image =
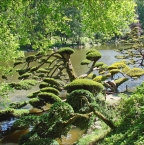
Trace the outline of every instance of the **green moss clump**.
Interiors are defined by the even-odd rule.
[[[100,82],[101,84],[101,82],[106,80],[108,77],[106,76],[96,76],[93,80],[93,81]]]
[[[114,75],[120,72],[120,70],[118,69],[111,69],[110,72],[113,76]]]
[[[112,65],[108,67],[109,70],[116,69],[118,69],[118,67],[113,65]]]
[[[40,83],[39,88],[41,89],[49,86],[49,84],[45,82],[41,82],[43,83]]]
[[[130,70],[126,73],[126,74],[130,76],[131,77],[139,77],[143,75],[144,75],[144,70],[141,68],[134,68]]]
[[[98,50],[94,49],[90,49],[86,54],[87,55],[92,52],[96,52]]]
[[[35,60],[36,56],[35,58],[35,55],[31,55],[26,58],[26,62],[30,62]]]
[[[33,67],[29,70],[32,72],[37,70],[39,68],[35,67]]]
[[[38,108],[40,108],[40,110],[42,106],[46,105],[46,103],[42,100],[39,98],[33,98],[29,100],[29,105],[30,103],[33,107]]]
[[[88,90],[92,92],[92,91],[96,90],[96,92],[99,92],[103,90],[104,88],[102,84],[89,79],[76,79],[69,84],[65,86],[65,90],[66,89],[69,91],[67,92],[71,92],[78,89],[83,89]]]
[[[9,105],[9,108],[18,109],[19,109],[27,105],[27,102],[23,101],[25,102],[14,102]]]
[[[65,53],[69,55],[73,54],[74,52],[75,51],[71,48],[67,47],[62,47],[64,48],[60,48],[57,52],[60,54],[64,54]]]
[[[59,144],[56,140],[48,138],[44,138],[38,139],[36,138],[35,140],[29,141],[25,143],[21,144],[24,145],[59,145]]]
[[[45,87],[47,88],[43,88],[39,91],[44,92],[46,92],[55,94],[56,95],[60,94],[60,93],[56,88],[50,87]]]
[[[35,80],[24,80],[22,81],[18,82],[20,83],[12,83],[14,82],[8,84],[13,88],[17,90],[23,90],[21,89],[27,90],[32,88],[33,85],[34,87],[37,83],[37,81]]]
[[[43,81],[47,83],[52,85],[53,87],[53,85],[58,86],[60,86],[60,83],[56,80],[53,78],[45,78]]]
[[[88,65],[91,61],[87,59],[86,59],[82,61],[81,64],[82,65]]]
[[[60,101],[62,100],[56,95],[52,93],[42,92],[41,91],[38,95],[38,97],[42,99],[46,102],[52,104],[55,102]]]
[[[20,64],[23,64],[25,62],[21,61],[16,61],[15,63],[14,61],[14,66],[16,66]]]
[[[20,79],[26,79],[30,77],[31,75],[31,73],[26,73],[17,78]]]
[[[96,74],[92,73],[91,73],[86,77],[92,79],[96,77]]]
[[[95,65],[95,67],[99,67],[105,64],[106,63],[100,62],[96,62]]]
[[[114,80],[114,81],[116,85],[116,86],[120,86],[120,85],[128,80],[128,78],[120,78],[116,80]]]
[[[27,69],[17,69],[17,72],[20,74],[18,75],[22,75],[30,70],[30,68],[25,68]]]
[[[49,71],[43,68],[38,69],[36,72],[39,73],[49,73]]]
[[[94,51],[93,51],[87,54],[86,57],[88,60],[92,61],[96,61],[100,59],[102,55],[96,50]]]
[[[14,116],[16,117],[20,117],[24,115],[28,115],[30,113],[29,110],[25,109],[20,109],[16,110],[16,108],[13,113]]]
[[[40,91],[36,91],[32,93],[31,93],[26,97],[30,98],[34,98],[37,97],[37,96]]]

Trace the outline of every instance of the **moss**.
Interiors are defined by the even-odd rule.
[[[43,81],[47,83],[52,85],[59,86],[60,85],[58,81],[53,78],[45,78]]]
[[[62,47],[64,48],[60,48],[57,52],[60,54],[64,54],[65,53],[69,55],[73,54],[74,52],[75,51],[71,48],[67,47]]]
[[[105,64],[106,63],[100,62],[96,62],[95,65],[95,67],[99,67]]]
[[[23,64],[25,62],[21,61],[16,61],[15,63],[14,61],[14,66],[16,66],[20,64]]]
[[[17,109],[19,110],[14,110],[13,115],[16,117],[20,117],[24,115],[28,115],[30,113],[29,110],[25,109]]]
[[[92,52],[98,51],[95,49],[91,49],[85,54],[87,55]]]
[[[96,61],[100,59],[102,55],[96,50],[94,51],[93,51],[87,54],[86,57],[88,60],[93,61],[95,60]]]
[[[104,89],[102,84],[99,83],[89,79],[76,79],[69,84],[65,86],[65,90],[66,89],[71,92],[72,91],[76,90],[77,89],[83,89],[91,91],[96,90],[98,92],[102,91]]]
[[[45,55],[45,52],[44,51],[40,51],[34,56],[41,56]]]
[[[33,67],[29,70],[32,72],[37,70],[39,68],[35,67]]]
[[[36,91],[32,93],[31,93],[26,97],[30,98],[34,98],[37,97],[37,96],[40,91]]]
[[[120,72],[120,70],[118,69],[111,69],[110,72],[113,76],[114,75]]]
[[[31,75],[31,73],[26,73],[17,78],[20,79],[26,79],[30,77]]]
[[[50,87],[45,87],[47,88],[43,88],[39,91],[52,93],[56,95],[60,94],[60,93],[56,88]]]
[[[49,84],[45,82],[41,82],[43,83],[40,83],[39,88],[41,89],[49,86]]]
[[[26,62],[30,62],[35,60],[36,56],[35,58],[35,55],[31,55],[26,58]]]
[[[91,73],[86,77],[89,78],[94,79],[92,78],[96,77],[96,74],[92,73]]]
[[[29,100],[29,105],[30,103],[33,107],[37,108],[40,108],[45,105],[47,104],[42,100],[39,98],[33,98]]]
[[[9,107],[15,109],[19,109],[27,105],[27,102],[23,101],[25,102],[14,102],[9,105]]]
[[[116,85],[116,86],[120,86],[120,85],[128,80],[128,78],[120,78],[116,80],[114,80],[114,81]]]
[[[91,61],[87,59],[86,59],[82,61],[81,60],[81,65],[88,65]]]
[[[52,104],[55,102],[60,101],[62,100],[56,95],[52,93],[42,92],[41,91],[38,95],[38,97],[42,99],[46,102]]]
[[[38,69],[36,72],[39,73],[49,73],[49,71],[43,68]]]
[[[13,88],[17,90],[23,90],[21,89],[27,90],[32,88],[33,85],[34,87],[37,83],[37,81],[35,80],[24,80],[22,81],[18,82],[20,83],[9,83],[9,85]]]
[[[104,81],[109,77],[105,76],[96,76],[93,80],[93,81],[100,82]]]
[[[30,71],[30,68],[25,68],[27,69],[17,69],[17,72],[20,74],[18,75],[22,75],[27,72]]]
[[[113,65],[112,65],[108,67],[109,70],[116,69],[118,69],[118,67]]]
[[[56,140],[48,138],[40,138],[42,139],[37,139],[30,141],[27,142],[21,145],[59,145],[59,144]]]
[[[130,76],[131,77],[139,77],[143,75],[144,75],[144,70],[141,68],[133,68],[126,73],[126,74]]]

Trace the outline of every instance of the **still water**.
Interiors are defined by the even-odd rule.
[[[115,55],[119,55],[119,53],[114,49],[118,49],[122,47],[128,47],[124,45],[120,45],[110,44],[111,45],[98,46],[94,48],[98,50],[102,55],[101,59],[98,61],[102,61],[108,65],[110,65],[115,62],[117,61],[121,61],[119,59],[115,58]],[[71,60],[75,71],[78,76],[83,74],[87,72],[88,70],[87,66],[84,66],[80,65],[81,61],[85,59],[86,59],[86,54],[90,48],[75,48],[75,53],[71,55]],[[17,90],[14,92],[10,94],[10,100],[11,102],[15,102],[15,101],[19,102],[29,99],[25,97],[30,93],[39,89],[37,85],[36,87],[34,87],[30,90],[27,91],[23,90],[19,91]],[[63,137],[62,144],[72,144],[82,135],[83,131],[82,131],[77,128],[75,128],[71,130],[67,136],[68,137]],[[4,141],[8,141],[10,143],[6,143],[6,145],[17,145],[18,140],[19,136],[28,132],[28,130],[21,130],[23,131],[18,131],[11,134],[5,138],[4,137]],[[120,87],[120,91],[124,91],[125,90],[125,86],[128,85],[129,88],[135,87],[135,86],[140,84],[142,81],[142,79],[137,79],[139,80],[135,80],[131,83],[129,80]],[[15,76],[10,77],[10,81],[16,82],[15,81],[17,80],[17,76],[13,75]],[[28,52],[30,53],[25,53],[26,57],[28,55],[34,54],[34,52]],[[28,109],[30,109],[30,106],[27,106]],[[2,145],[5,143],[0,143],[0,145]],[[33,65],[35,65],[34,63]]]

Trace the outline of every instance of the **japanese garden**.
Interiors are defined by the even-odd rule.
[[[96,0],[71,0],[73,1],[65,0],[9,0],[0,2],[0,72],[0,145],[60,145],[72,144],[77,145],[144,145],[144,31],[144,2],[141,0],[123,0],[119,1],[113,0]]]

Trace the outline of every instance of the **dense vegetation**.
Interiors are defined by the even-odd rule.
[[[130,96],[123,95],[120,103],[115,106],[110,106],[106,102],[105,94],[108,92],[119,92],[119,86],[128,80],[139,78],[144,74],[144,70],[138,67],[144,67],[143,37],[140,37],[139,28],[137,24],[135,8],[141,13],[139,6],[140,1],[136,1],[138,5],[136,8],[135,2],[130,0],[118,2],[113,0],[94,1],[92,0],[88,1],[84,0],[80,1],[56,0],[40,1],[31,0],[26,1],[22,0],[10,1],[0,2],[0,19],[1,25],[0,32],[1,36],[0,43],[0,69],[2,80],[0,86],[0,96],[4,98],[2,104],[8,95],[10,90],[27,90],[36,85],[40,86],[38,90],[28,95],[29,100],[21,102],[11,102],[0,111],[0,121],[13,118],[17,118],[10,131],[14,131],[18,129],[25,129],[31,127],[31,131],[21,137],[19,141],[19,145],[32,145],[36,143],[43,144],[59,144],[58,139],[67,134],[71,127],[76,126],[85,130],[86,135],[91,128],[91,134],[96,119],[101,120],[104,132],[106,133],[102,134],[99,129],[98,138],[92,139],[93,145],[96,141],[100,144],[143,144],[143,129],[142,120],[144,116],[143,84],[137,88],[137,91]],[[129,66],[130,62],[123,61],[115,62],[109,66],[98,60],[103,56],[95,49],[90,49],[86,54],[86,59],[81,62],[81,65],[88,65],[88,71],[79,77],[75,72],[70,59],[72,54],[75,50],[69,47],[61,47],[76,44],[82,45],[86,37],[94,41],[96,37],[105,40],[117,36],[122,37],[127,41],[120,41],[126,44],[134,44],[126,50],[118,50],[125,56],[115,56],[119,58],[131,58],[132,64],[139,64],[135,67]],[[31,114],[30,110],[22,108],[28,105],[38,109],[42,112],[39,116]],[[31,55],[24,57],[22,50],[36,50],[35,55]],[[18,80],[15,82],[8,82],[9,76],[14,73],[18,74]],[[59,96],[62,90],[68,91],[65,100]],[[85,141],[78,140],[78,144],[84,144]],[[50,103],[50,108],[44,109]],[[93,72],[97,70],[98,76]],[[32,62],[36,64],[32,68]],[[131,33],[126,33],[131,29]],[[13,65],[8,65],[12,62]],[[50,48],[54,48],[54,51]]]

